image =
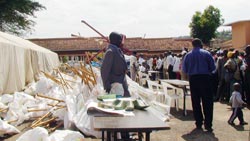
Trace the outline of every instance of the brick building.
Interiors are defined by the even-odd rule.
[[[77,37],[79,38],[71,37],[73,38],[59,38],[37,39],[28,39],[32,42],[41,46],[49,49],[57,53],[60,57],[65,56],[71,56],[77,57],[81,59],[84,56],[85,52],[96,52],[107,46],[107,42],[98,37],[82,38]],[[180,53],[183,47],[184,48],[185,47],[190,49],[192,48],[192,44],[191,43],[192,39],[190,38],[186,39],[176,38],[127,38],[124,47],[129,49],[131,51],[136,51],[139,53],[147,54],[148,55],[158,55],[167,51],[171,51],[176,53]]]

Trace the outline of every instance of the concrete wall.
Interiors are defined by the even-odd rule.
[[[250,22],[246,23],[246,45],[249,45],[250,43]]]
[[[237,22],[233,24],[232,25],[232,43],[234,48],[240,49],[244,48],[247,44],[250,44],[250,22],[248,21],[244,22]]]

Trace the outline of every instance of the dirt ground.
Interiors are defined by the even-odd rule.
[[[250,125],[240,126],[238,125],[239,123],[237,119],[235,121],[236,126],[232,126],[228,125],[227,121],[229,118],[231,114],[231,110],[229,105],[218,102],[214,102],[214,108],[213,129],[214,129],[213,133],[209,133],[204,131],[202,132],[198,132],[194,130],[195,128],[194,119],[193,121],[191,102],[188,102],[188,114],[186,117],[182,116],[182,112],[181,110],[177,112],[176,113],[175,109],[171,109],[171,114],[172,112],[173,117],[170,121],[170,123],[171,129],[167,131],[161,131],[152,133],[151,137],[153,141],[208,141],[250,141]],[[244,108],[243,112],[245,121],[249,123],[250,121],[250,114],[249,110],[250,109]]]
[[[182,108],[178,111],[175,110],[175,108],[171,108],[172,117],[170,120],[169,124],[171,128],[170,130],[160,131],[155,131],[151,133],[151,141],[250,141],[250,125],[240,126],[237,124],[239,123],[237,119],[235,121],[236,126],[232,126],[228,125],[227,121],[231,114],[230,106],[219,102],[214,102],[214,108],[213,129],[214,129],[213,133],[209,133],[204,131],[197,131],[193,130],[195,126],[192,114],[192,109],[190,99],[187,99],[187,105],[188,115],[184,117],[182,114]],[[3,139],[0,138],[0,140],[11,141],[15,140],[27,129],[28,123],[26,123],[19,127],[20,130],[23,131],[22,133]],[[244,118],[246,122],[250,123],[250,114],[249,109],[243,108]],[[85,138],[84,141],[102,141],[99,139]],[[179,105],[182,107],[182,104]]]

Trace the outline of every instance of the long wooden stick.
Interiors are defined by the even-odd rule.
[[[91,81],[94,86],[96,84],[96,80],[95,75],[92,68],[91,63],[89,63],[90,69],[90,70],[85,67],[83,67],[82,63],[81,66],[81,70],[89,75],[88,77],[87,75],[88,80],[92,80]],[[88,54],[87,56],[87,60],[89,60]],[[89,78],[92,77],[93,79],[93,80]]]
[[[18,120],[19,119],[16,119],[12,120],[6,122],[9,124],[13,122],[17,122]]]
[[[90,69],[91,74],[94,79],[94,86],[96,84],[96,80],[95,75],[93,71],[91,63],[89,63]],[[89,60],[89,57],[86,58]]]
[[[55,77],[45,72],[41,71],[46,77],[51,79],[53,81],[58,84],[60,84],[60,81],[55,78]]]
[[[40,126],[46,124],[48,124],[52,122],[58,118],[56,117],[52,117],[52,118],[42,122],[40,122],[33,126],[34,127]]]
[[[90,69],[92,74],[92,76],[94,80],[94,85],[97,84],[94,72],[93,71],[91,64],[88,65],[90,65]]]
[[[50,109],[46,108],[44,109],[27,109],[28,112],[34,112],[47,111]]]
[[[98,31],[93,27],[86,22],[87,21],[82,20],[81,22],[85,24],[90,28],[93,30],[97,33],[104,39],[109,43],[110,43],[108,38],[106,37]],[[91,57],[89,61],[92,61],[93,59],[94,58],[99,54],[102,52],[104,52],[106,49],[106,47],[102,48],[104,49],[99,50],[96,54]],[[122,46],[121,48],[120,46],[121,49],[127,52],[131,52],[129,49]],[[124,41],[126,37],[125,35],[122,35],[123,40],[122,38],[123,42]]]
[[[78,76],[82,79],[82,74],[75,68],[70,66],[67,64],[65,64],[66,67],[71,70],[74,74]],[[83,81],[84,80],[82,80],[82,81]]]
[[[51,115],[53,114],[49,111],[48,113],[47,113],[37,120],[33,122],[31,126],[32,128],[36,126],[36,124],[40,123],[42,120]]]
[[[88,73],[91,73],[87,71],[85,67],[84,67],[82,63],[80,63],[80,71],[82,72],[81,77],[85,84],[88,85],[89,88],[91,88],[89,82],[87,78]],[[84,72],[84,70],[85,70],[85,71]]]
[[[49,106],[56,107],[54,106],[63,108],[67,107],[63,105],[59,105],[47,104]]]
[[[64,100],[62,100],[50,97],[45,95],[39,94],[36,95],[39,97],[46,98],[47,99],[54,100],[60,102],[64,102]]]
[[[59,69],[57,69],[57,71],[59,74],[63,82],[66,86],[67,88],[67,86],[71,88],[72,89],[73,89],[64,79]]]
[[[78,83],[76,82],[71,80],[65,79],[64,78],[65,81],[73,83]]]
[[[86,22],[87,21],[82,20],[81,22],[85,24],[97,33],[104,39],[108,42],[109,42],[109,39],[102,34],[93,27]]]
[[[0,112],[5,112],[10,108],[6,108],[4,109],[0,109]]]

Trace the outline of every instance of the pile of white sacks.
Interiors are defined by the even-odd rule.
[[[50,111],[52,112],[53,116],[58,117],[57,120],[60,120],[64,122],[64,130],[57,130],[49,135],[48,130],[42,127],[37,127],[33,129],[28,130],[17,139],[17,141],[37,141],[35,140],[44,141],[68,141],[85,138],[80,132],[71,130],[75,127],[86,135],[90,135],[99,138],[101,137],[101,132],[93,130],[93,126],[92,117],[87,114],[87,110],[86,108],[89,103],[97,100],[97,96],[106,93],[103,89],[102,83],[100,75],[100,70],[94,67],[93,70],[96,75],[97,85],[90,88],[82,82],[79,77],[67,75],[63,75],[64,80],[69,80],[68,82],[72,88],[66,89],[49,79],[44,76],[40,76],[39,81],[33,83],[28,85],[26,89],[22,92],[16,92],[13,94],[3,94],[0,98],[0,109],[7,109],[6,112],[1,112],[0,125],[0,135],[6,134],[21,133],[16,127],[26,121],[43,115]],[[127,77],[130,92],[133,97],[139,97],[143,98],[150,103],[155,100],[155,93],[138,85],[138,84]],[[45,98],[37,97],[36,93],[66,101],[60,105],[64,104],[66,108],[58,109],[56,110],[49,105],[53,105],[57,101],[50,100]],[[164,107],[155,114],[163,119],[168,118],[168,116],[164,114],[168,111]],[[36,112],[29,112],[28,109],[48,109],[48,110]]]

